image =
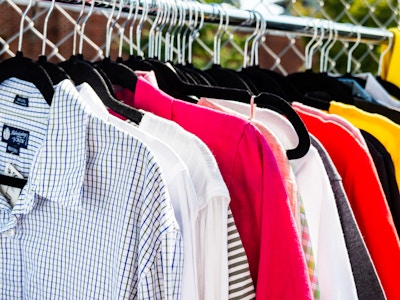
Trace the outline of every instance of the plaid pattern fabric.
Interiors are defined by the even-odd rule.
[[[180,231],[175,219],[163,178],[151,153],[140,141],[87,113],[79,95],[70,81],[64,81],[57,85],[51,107],[47,105],[38,90],[31,83],[13,78],[0,83],[0,129],[4,139],[0,141],[0,169],[2,173],[6,163],[10,163],[29,180],[13,208],[4,197],[0,195],[0,299],[179,299],[183,264],[182,241]],[[19,149],[19,156],[8,151],[10,132],[5,132],[5,125],[14,127],[29,133],[28,147]],[[16,95],[28,99],[30,104],[25,107],[15,103]]]
[[[308,272],[313,293],[314,299],[320,299],[320,290],[318,282],[318,277],[315,262],[312,246],[310,234],[309,233],[308,224],[305,212],[304,204],[301,198],[300,193],[299,195],[300,220],[301,226],[301,240],[303,251],[305,255],[306,263],[308,268]]]

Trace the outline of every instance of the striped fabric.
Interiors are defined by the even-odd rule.
[[[255,299],[255,291],[249,268],[247,257],[234,221],[234,219],[231,211],[229,207],[228,212],[228,259],[229,267],[228,265],[229,275],[229,300],[246,300]]]
[[[13,78],[0,83],[0,130],[3,134],[0,143],[0,167],[2,172],[6,163],[11,164],[29,180],[13,208],[4,197],[0,195],[0,299],[178,299],[180,294],[183,259],[182,241],[161,173],[152,155],[140,141],[108,124],[88,114],[79,95],[71,82],[66,80],[57,85],[51,107],[47,105],[38,90],[30,83]],[[11,140],[12,133],[5,131],[6,126],[19,129],[14,134],[28,132],[27,147],[23,147],[23,140]],[[10,144],[19,146],[19,153],[10,153],[8,148]],[[15,103],[16,95],[28,99],[29,103],[21,100]]]

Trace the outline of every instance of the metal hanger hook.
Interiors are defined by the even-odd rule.
[[[260,22],[260,28],[258,33],[256,36],[252,45],[251,54],[250,64],[253,66],[259,64],[258,49],[260,41],[265,34],[267,27],[267,22],[260,12],[256,10],[256,14],[258,14]]]
[[[155,33],[156,27],[157,27],[161,17],[162,17],[162,8],[161,10],[162,3],[160,0],[156,0],[156,5],[157,11],[156,16],[152,25],[149,31],[149,56],[150,58],[154,58],[155,54],[155,46],[156,48],[155,41]]]
[[[332,21],[328,21],[326,25],[327,25],[327,29],[329,33],[327,39],[321,48],[320,57],[320,72],[324,72],[324,68],[325,62],[326,57],[325,56],[326,50],[330,44],[333,39],[333,28]]]
[[[225,21],[224,28],[222,32],[223,33],[219,35],[217,44],[218,50],[217,49],[218,53],[217,57],[218,61],[217,64],[220,65],[221,63],[221,49],[222,39],[223,35],[227,32],[229,25],[229,15],[226,10],[224,6],[221,4],[220,6],[225,17]]]
[[[171,9],[171,16],[169,21],[169,25],[166,31],[165,36],[165,61],[170,61],[172,52],[171,50],[172,38],[173,38],[171,34],[175,25],[176,25],[178,17],[178,10],[177,5],[175,1],[169,0]]]
[[[305,68],[308,69],[310,58],[309,53],[310,55],[310,48],[317,38],[318,34],[318,26],[317,22],[319,22],[319,20],[312,19],[313,30],[313,34],[312,38],[307,44],[305,48]]]
[[[312,45],[309,51],[310,51],[309,56],[309,64],[307,68],[308,69],[312,69],[312,64],[314,53],[317,49],[318,48],[323,44],[323,40],[325,35],[325,30],[324,26],[325,22],[323,23],[321,22],[319,27],[321,31],[320,33],[320,37],[317,42]]]
[[[26,17],[28,12],[30,9],[32,5],[32,0],[30,0],[27,7],[26,8],[24,12],[21,17],[20,28],[19,34],[18,47],[18,52],[22,52],[22,45],[23,37],[24,21]]]
[[[384,57],[387,55],[392,48],[393,44],[393,36],[390,36],[388,39],[388,44],[385,50],[381,52],[380,59],[379,58],[379,63],[377,75],[380,76],[381,76],[382,72],[383,64]]]
[[[52,0],[51,5],[49,9],[44,21],[43,34],[42,50],[41,55],[44,56],[45,56],[46,45],[47,41],[47,34],[48,22],[51,14],[55,6],[55,0]]]
[[[251,19],[256,21],[256,25],[254,30],[250,36],[248,36],[245,42],[244,48],[243,63],[243,68],[245,68],[247,67],[248,57],[248,45],[250,41],[251,40],[256,37],[257,34],[259,29],[261,20],[260,19],[258,14],[256,14],[256,11],[252,10],[251,12],[250,10],[251,15]]]
[[[85,5],[86,5],[86,1],[82,1],[82,4],[80,13],[75,23],[73,37],[72,55],[75,55],[76,53],[76,44],[77,34],[80,28],[80,22],[84,13]]]
[[[189,35],[188,55],[188,61],[191,65],[192,61],[192,48],[194,40],[198,37],[198,35],[199,31],[203,28],[204,24],[204,12],[198,2],[194,2],[193,4],[195,5],[196,11],[196,21],[194,27],[190,36]]]
[[[360,43],[361,39],[361,35],[360,31],[359,26],[355,25],[354,26],[357,36],[357,38],[355,43],[351,48],[348,53],[347,68],[347,73],[350,73],[351,71],[351,66],[352,56],[354,51],[358,46]]]
[[[83,53],[83,40],[85,28],[86,25],[93,12],[95,1],[92,0],[91,3],[90,9],[88,13],[82,23],[80,33],[79,50],[78,49],[80,55],[81,54]]]
[[[334,45],[336,42],[338,38],[338,31],[336,27],[335,23],[332,22],[333,30],[334,34],[332,42],[329,45],[326,50],[325,54],[324,65],[323,72],[327,72],[328,71],[328,67],[329,55],[331,49]]]
[[[143,26],[144,23],[147,18],[149,11],[149,0],[145,0],[144,3],[141,19],[140,19],[138,24],[136,28],[136,38],[137,54],[138,56],[142,56],[144,55],[141,49],[141,34]],[[139,0],[137,0],[137,4],[136,8],[138,12],[138,10]]]
[[[213,60],[214,64],[218,64],[218,44],[217,46],[218,40],[218,35],[219,35],[223,25],[223,15],[222,10],[220,5],[214,4],[213,5],[218,11],[219,16],[220,20],[217,31],[216,32],[214,38],[214,55]]]
[[[122,53],[124,36],[126,26],[131,20],[133,13],[133,0],[130,0],[129,3],[129,11],[125,21],[121,26],[119,31],[120,35],[119,41],[118,56],[118,57],[122,57]]]

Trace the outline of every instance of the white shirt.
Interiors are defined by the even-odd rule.
[[[158,164],[165,179],[170,196],[175,215],[181,230],[183,238],[184,252],[184,265],[182,277],[182,290],[181,299],[199,299],[199,294],[197,284],[197,267],[195,261],[197,255],[196,251],[195,228],[196,207],[197,199],[196,193],[186,165],[176,153],[167,145],[158,139],[146,133],[133,125],[123,121],[111,115],[97,95],[86,82],[77,87],[77,88],[84,101],[87,106],[95,115],[104,120],[111,123],[120,129],[132,135],[148,146],[153,153]]]
[[[321,159],[315,147],[311,146],[307,154],[302,158],[290,161],[292,167],[295,174],[298,189],[304,203],[316,265],[321,294],[321,299],[358,299],[354,280],[335,201],[332,189]],[[274,111],[257,107],[254,118],[272,130],[281,141],[286,150],[295,148],[298,143],[298,137],[293,127],[289,121]],[[236,111],[242,114],[248,114],[250,110],[250,105],[238,102],[212,99],[207,99],[220,105]]]
[[[227,219],[228,207],[230,199],[228,190],[217,165],[215,159],[208,148],[201,140],[178,125],[171,121],[163,119],[150,113],[146,112],[141,121],[139,128],[148,133],[162,140],[174,149],[187,165],[196,190],[197,197],[196,238],[198,242],[198,251],[197,264],[200,295],[200,299],[213,300],[228,299],[228,278]]]
[[[400,101],[393,98],[377,80],[371,73],[362,73],[364,74],[360,74],[354,75],[364,80],[366,80],[365,91],[373,97],[380,104],[389,108],[396,110],[400,110]]]
[[[122,131],[92,115],[87,110],[75,88],[68,79],[56,85],[51,107],[32,83],[12,78],[0,83],[0,130],[3,134],[0,144],[0,169],[4,170],[5,164],[10,162],[28,181],[13,208],[1,194],[0,196],[0,299],[177,299],[180,294],[183,254],[181,235],[160,170],[151,153],[143,143]],[[16,95],[27,99],[27,107],[13,103]],[[19,148],[19,154],[8,153],[10,145]],[[4,133],[7,127],[18,128],[15,132]]]

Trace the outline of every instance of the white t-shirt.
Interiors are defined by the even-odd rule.
[[[380,104],[389,108],[396,110],[400,110],[400,102],[392,97],[385,89],[377,80],[373,74],[369,73],[365,73],[361,74],[357,74],[356,77],[358,77],[364,80],[366,80],[365,91],[373,97]]]

